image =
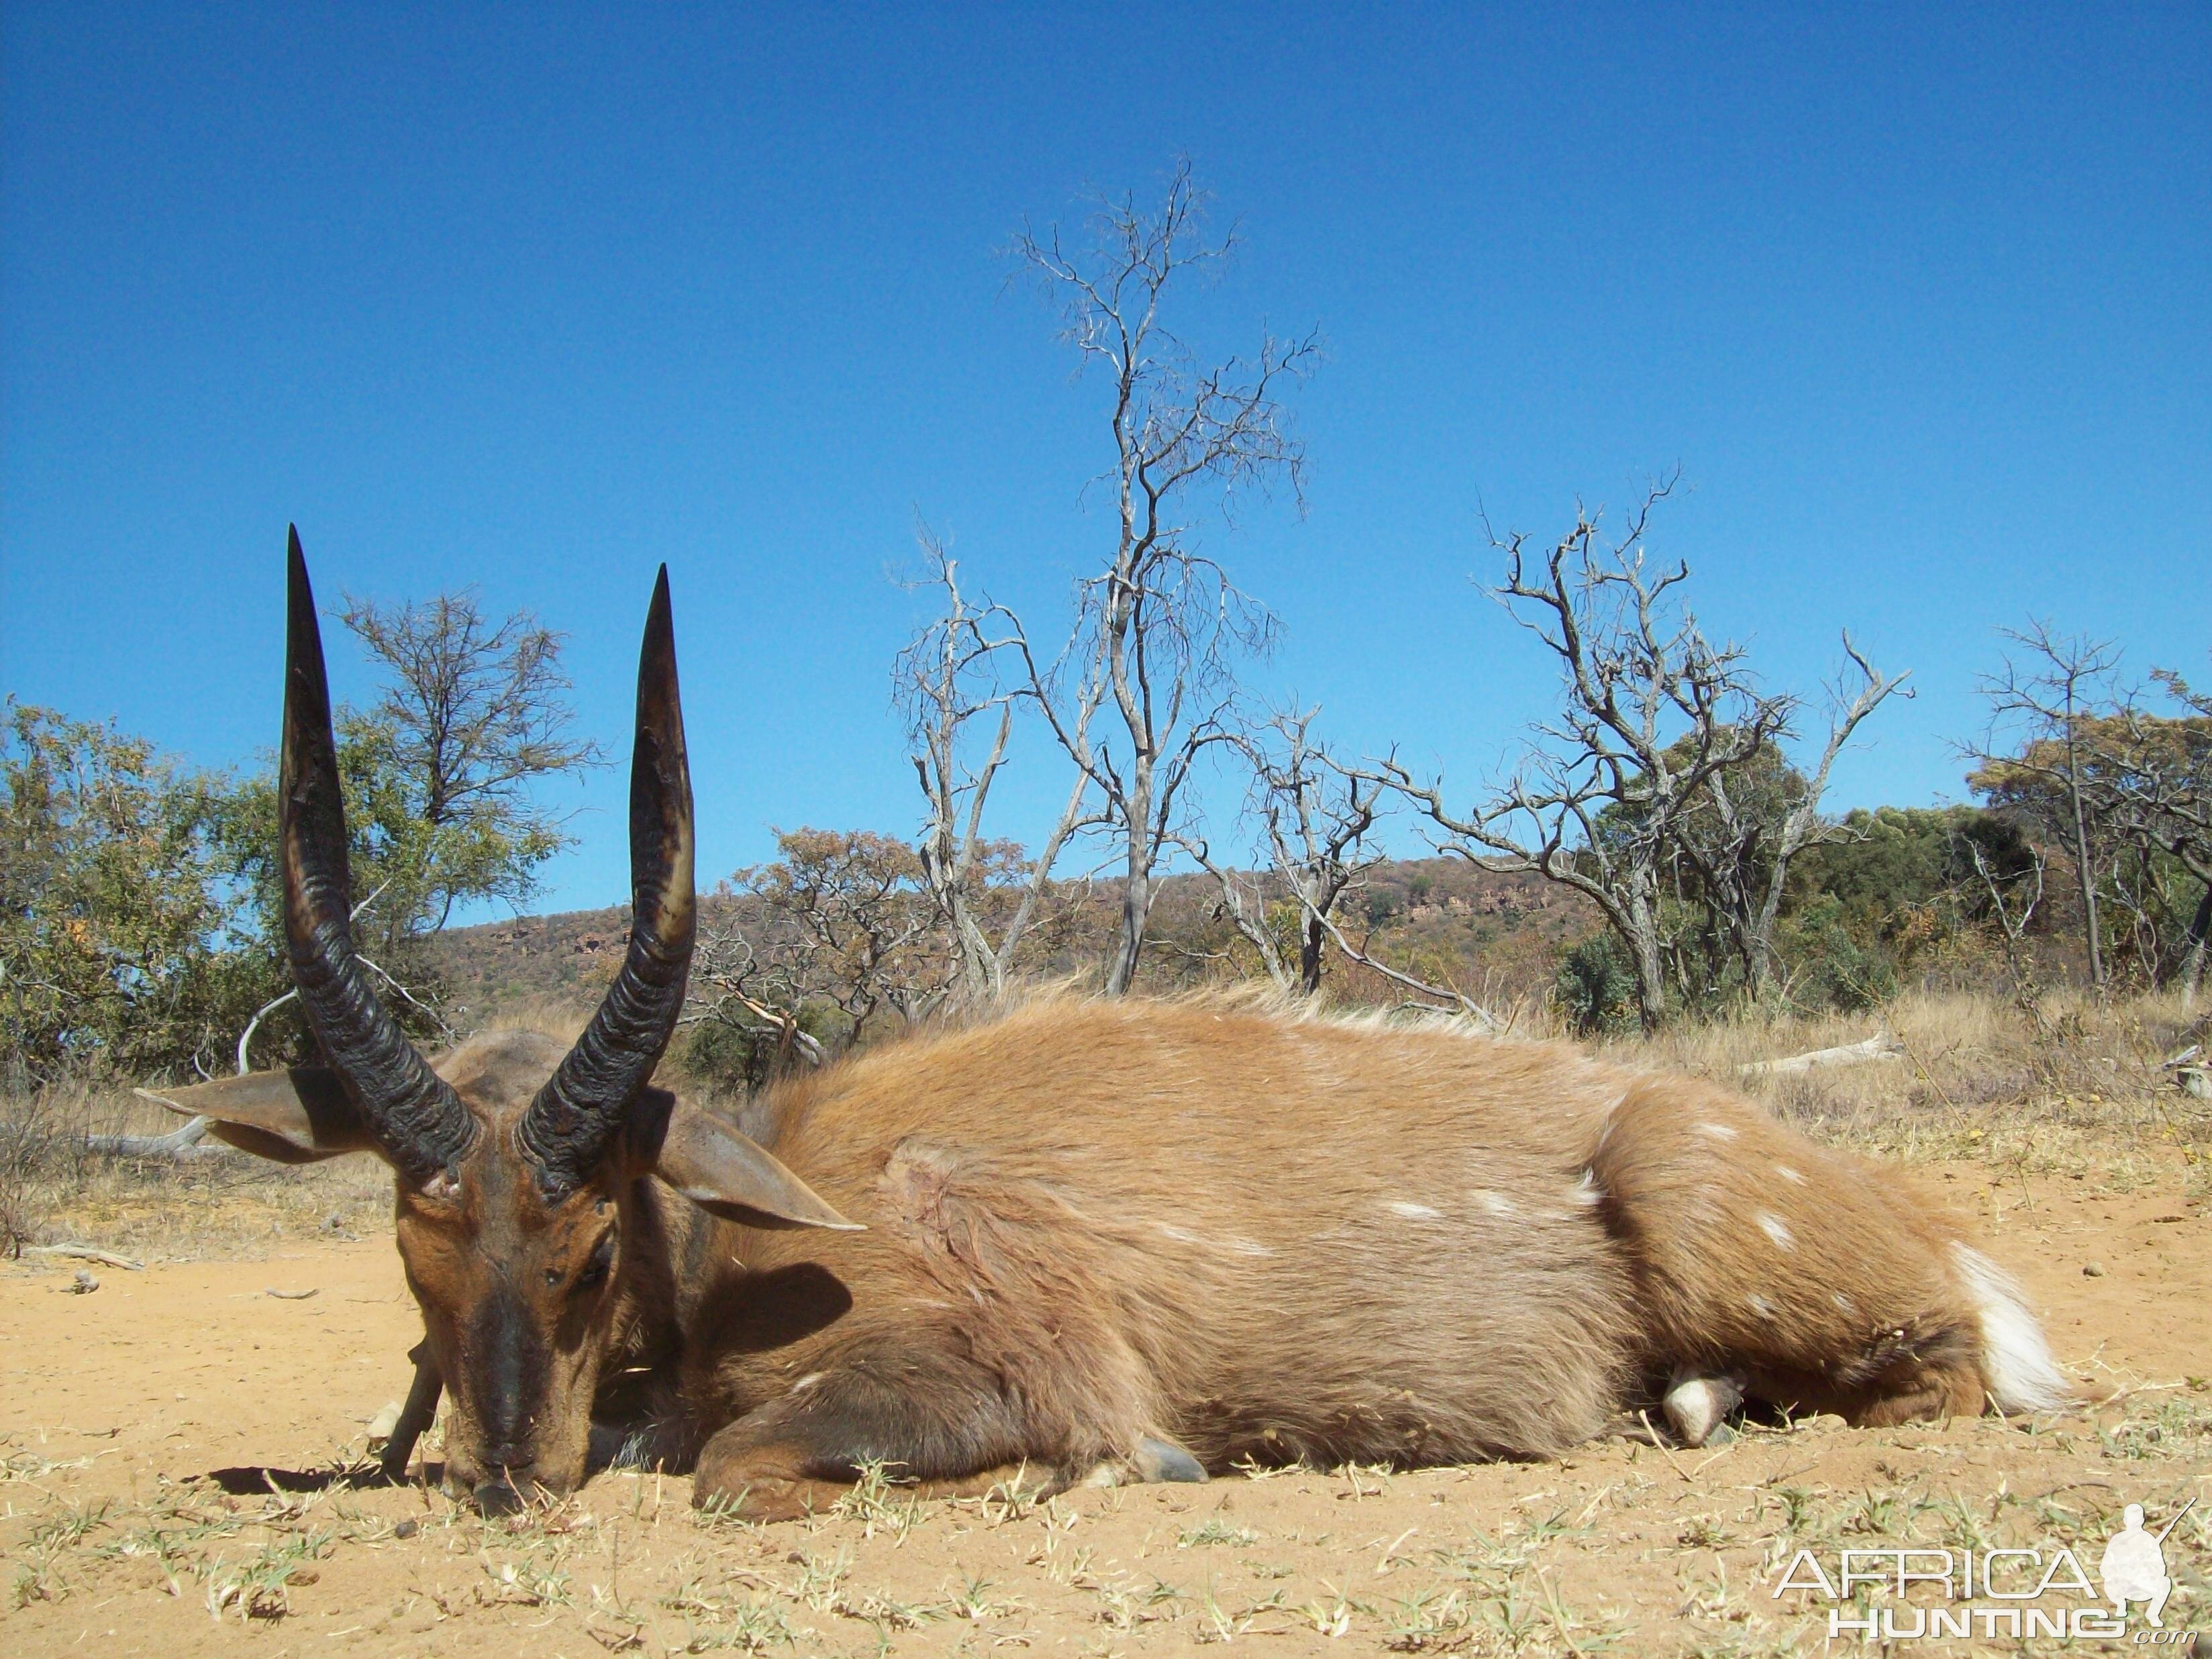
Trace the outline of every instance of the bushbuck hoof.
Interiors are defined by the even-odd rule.
[[[850,1488],[850,1484],[802,1478],[761,1476],[748,1480],[731,1477],[709,1477],[702,1473],[694,1485],[693,1506],[722,1517],[763,1523],[802,1519],[829,1511]]]
[[[1210,1478],[1206,1469],[1190,1452],[1178,1445],[1152,1437],[1140,1438],[1134,1455],[1131,1461],[1133,1469],[1147,1483],[1199,1484],[1207,1482]]]
[[[1188,1450],[1174,1443],[1147,1437],[1140,1439],[1133,1453],[1127,1459],[1099,1462],[1081,1482],[1085,1486],[1103,1488],[1133,1484],[1203,1484],[1211,1479],[1205,1468]]]
[[[1744,1401],[1743,1382],[1734,1376],[1699,1376],[1677,1374],[1663,1401],[1663,1411],[1672,1432],[1688,1447],[1705,1447],[1729,1435],[1725,1420]]]

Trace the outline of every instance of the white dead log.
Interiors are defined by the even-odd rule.
[[[1902,1058],[1907,1050],[1897,1037],[1884,1032],[1856,1043],[1825,1048],[1784,1058],[1747,1063],[1739,1067],[1740,1076],[1796,1075],[1818,1068],[1850,1066]]]
[[[88,1134],[84,1140],[88,1152],[111,1156],[147,1158],[163,1158],[179,1161],[217,1155],[230,1149],[220,1143],[204,1144],[210,1122],[205,1116],[195,1116],[173,1131],[160,1135]],[[138,1097],[178,1109],[157,1092],[141,1088],[132,1091]]]
[[[72,1243],[27,1247],[25,1254],[49,1255],[94,1261],[125,1271],[143,1271],[143,1262],[87,1244]]]

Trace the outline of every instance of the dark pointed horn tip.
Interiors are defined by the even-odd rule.
[[[289,618],[295,631],[303,617],[311,621],[314,615],[313,592],[303,550],[295,526],[288,526],[287,585]]]
[[[659,567],[648,608],[640,653],[641,696],[647,678],[657,681],[664,675],[674,675],[674,646],[672,600],[667,568],[665,563]]]

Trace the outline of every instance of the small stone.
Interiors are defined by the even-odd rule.
[[[406,1539],[414,1537],[419,1530],[419,1524],[415,1519],[404,1519],[396,1524],[393,1530],[393,1536],[398,1539]]]
[[[398,1401],[387,1401],[368,1424],[368,1437],[373,1441],[381,1440],[388,1441],[398,1424],[402,1408]]]
[[[72,1283],[68,1288],[69,1293],[79,1295],[88,1294],[96,1291],[100,1286],[100,1279],[88,1270],[80,1269],[76,1272]]]
[[[2085,1263],[2081,1270],[2084,1276],[2094,1278],[2105,1276],[2106,1270],[2101,1262],[2092,1261]]]

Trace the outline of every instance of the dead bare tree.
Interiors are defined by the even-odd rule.
[[[1990,708],[1989,735],[1965,755],[1978,767],[1971,780],[1978,789],[2048,820],[2045,827],[2063,840],[2075,869],[2090,981],[2100,989],[2106,982],[2098,890],[2100,854],[2091,836],[2093,815],[2086,804],[2083,739],[2087,725],[2114,712],[2118,701],[2111,682],[2120,659],[2113,642],[2057,634],[2048,621],[2033,619],[2024,629],[2003,631],[2024,660],[2008,653],[1998,672],[1980,677],[1979,686]]]
[[[1337,902],[1383,855],[1361,853],[1362,843],[1376,825],[1382,787],[1376,780],[1345,769],[1311,732],[1316,709],[1277,712],[1238,732],[1237,746],[1253,774],[1245,813],[1261,835],[1261,868],[1241,871],[1215,858],[1203,836],[1187,831],[1179,842],[1213,878],[1221,894],[1223,913],[1256,951],[1273,981],[1310,996],[1321,988],[1324,954]],[[1269,916],[1270,890],[1279,890],[1296,908],[1297,961],[1294,970]]]
[[[1998,875],[1979,843],[1971,837],[1954,832],[1954,844],[1966,854],[1990,919],[1996,922],[2014,988],[2015,1002],[2041,1025],[2044,1021],[2032,960],[2026,947],[2027,934],[2035,911],[2045,896],[2046,861],[2042,850],[2029,847],[2027,871],[2009,878]]]
[[[1241,492],[1285,483],[1303,507],[1304,447],[1290,429],[1282,390],[1315,366],[1320,348],[1313,334],[1290,341],[1263,332],[1255,356],[1205,364],[1164,317],[1171,300],[1191,283],[1217,273],[1236,247],[1235,231],[1210,240],[1204,228],[1206,198],[1179,161],[1157,210],[1139,208],[1131,196],[1097,199],[1083,245],[1068,248],[1056,228],[1020,232],[1010,250],[1017,265],[1060,310],[1079,368],[1104,373],[1114,459],[1102,478],[1113,495],[1117,530],[1110,557],[1078,583],[1078,618],[1064,651],[1048,666],[1019,643],[1029,689],[1059,743],[1096,791],[1122,868],[1121,927],[1104,988],[1115,995],[1127,991],[1145,943],[1157,866],[1184,825],[1185,793],[1206,751],[1234,737],[1235,662],[1268,649],[1273,618],[1194,545],[1200,489],[1226,514]],[[1107,708],[1111,736],[1094,731],[1087,711]]]
[[[1706,780],[1703,798],[1681,821],[1680,854],[1696,873],[1698,893],[1727,935],[1753,1000],[1764,998],[1772,981],[1774,931],[1792,860],[1805,849],[1847,833],[1820,811],[1834,762],[1861,724],[1891,695],[1911,696],[1902,685],[1910,673],[1880,674],[1853,645],[1846,631],[1842,644],[1850,665],[1831,689],[1828,735],[1813,770],[1781,800],[1767,800],[1762,789],[1735,787],[1741,768],[1719,767]],[[1796,711],[1794,702],[1774,738],[1784,736]]]
[[[1652,573],[1643,546],[1652,509],[1673,489],[1672,476],[1649,489],[1617,542],[1600,536],[1600,514],[1582,511],[1533,573],[1525,535],[1490,538],[1506,562],[1505,580],[1494,592],[1515,619],[1555,653],[1560,672],[1559,713],[1540,723],[1516,771],[1489,799],[1464,812],[1448,805],[1440,780],[1419,781],[1393,757],[1362,769],[1407,797],[1442,831],[1438,848],[1494,870],[1531,870],[1589,897],[1632,957],[1643,1024],[1654,1029],[1665,1017],[1666,975],[1662,905],[1667,878],[1693,849],[1692,815],[1712,817],[1731,780],[1771,757],[1800,712],[1797,698],[1763,692],[1738,646],[1710,642],[1678,592],[1690,574],[1686,562]],[[1751,958],[1764,959],[1786,858],[1818,836],[1819,789],[1809,781],[1783,830],[1767,843],[1775,874],[1741,902]],[[1853,652],[1867,685],[1839,708],[1817,778],[1823,787],[1832,755],[1899,682],[1876,675]]]
[[[1108,823],[1093,805],[1091,775],[1078,768],[1063,807],[1034,859],[1024,857],[1018,844],[984,835],[987,799],[1006,758],[1020,704],[1036,695],[1033,675],[1010,683],[1000,670],[1003,662],[1030,660],[1020,621],[1012,611],[987,599],[971,599],[962,589],[957,562],[926,526],[918,534],[927,571],[924,582],[942,594],[939,611],[901,653],[893,667],[894,693],[906,720],[915,768],[927,807],[917,848],[926,888],[953,937],[963,994],[973,1003],[1001,1000],[1019,949],[1050,900],[1053,870],[1071,839]],[[1085,745],[1106,685],[1095,678],[1066,714],[1075,745]]]
[[[2178,716],[2154,713],[2139,693],[2124,693],[2112,713],[2075,721],[2073,763],[2069,771],[2093,843],[2102,848],[2115,902],[2134,914],[2136,949],[2146,956],[2147,976],[2161,982],[2178,979],[2191,1002],[2202,979],[2208,934],[2212,933],[2212,696],[2193,690],[2179,673],[2155,669],[2153,679],[2181,711]],[[2199,887],[2192,915],[2177,929],[2166,910],[2172,865]]]

